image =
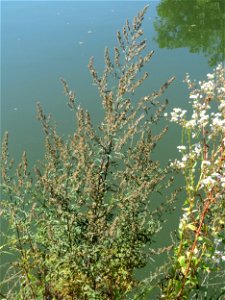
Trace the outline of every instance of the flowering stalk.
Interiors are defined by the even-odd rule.
[[[125,299],[142,285],[142,280],[138,280],[134,275],[135,271],[144,267],[148,262],[148,258],[160,253],[151,250],[152,238],[160,230],[164,212],[172,207],[176,193],[171,194],[164,203],[153,210],[149,208],[163,188],[169,188],[173,181],[167,168],[162,168],[160,162],[153,159],[153,153],[158,142],[166,132],[167,127],[153,135],[153,127],[160,120],[167,105],[167,101],[162,103],[159,98],[174,79],[173,77],[163,84],[159,90],[145,96],[138,96],[136,90],[147,77],[147,73],[140,75],[143,68],[153,55],[153,51],[142,53],[148,45],[143,37],[142,22],[148,6],[144,6],[131,23],[127,20],[122,32],[117,33],[118,46],[114,48],[113,56],[106,47],[104,56],[105,64],[103,74],[98,74],[92,57],[88,66],[94,83],[98,89],[104,114],[99,126],[94,126],[90,114],[79,105],[75,93],[70,90],[66,81],[61,79],[69,107],[75,116],[76,124],[73,133],[66,138],[59,135],[50,116],[46,116],[40,104],[37,104],[37,118],[41,122],[45,136],[45,159],[35,167],[35,176],[31,178],[25,153],[17,170],[11,169],[8,150],[8,134],[4,138],[2,150],[2,173],[4,198],[0,201],[3,208],[3,216],[9,226],[10,235],[3,234],[6,241],[3,250],[10,250],[16,262],[10,263],[0,287],[6,288],[4,299],[12,300],[49,299],[76,299],[83,300],[92,299],[107,300]]]
[[[183,133],[182,138],[182,145],[177,147],[182,155],[181,160],[175,160],[171,165],[176,169],[181,170],[186,182],[186,191],[187,199],[184,203],[183,208],[184,213],[180,220],[179,229],[179,242],[175,252],[173,263],[173,271],[170,279],[164,289],[162,298],[171,299],[189,299],[198,289],[201,284],[206,284],[206,278],[211,270],[215,270],[216,266],[219,271],[219,265],[215,266],[215,257],[219,258],[219,260],[225,260],[225,254],[222,250],[222,241],[224,241],[224,218],[225,196],[224,190],[225,184],[225,118],[225,86],[224,69],[220,63],[213,74],[207,74],[208,80],[199,83],[198,89],[196,82],[191,82],[187,74],[185,81],[190,89],[190,102],[192,106],[192,115],[189,121],[186,116],[187,111],[175,107],[171,113],[171,121],[179,124],[182,128]]]

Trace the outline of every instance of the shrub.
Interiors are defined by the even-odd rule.
[[[169,168],[162,168],[159,162],[153,159],[152,155],[157,143],[166,132],[167,127],[157,134],[152,133],[153,127],[160,119],[167,105],[167,101],[160,103],[159,98],[174,79],[170,79],[155,93],[137,99],[136,90],[149,76],[145,72],[141,77],[140,72],[153,55],[153,51],[144,54],[147,43],[143,37],[142,23],[147,6],[134,18],[132,26],[128,20],[121,33],[117,31],[118,47],[114,47],[114,56],[112,60],[108,48],[105,49],[105,69],[100,77],[94,67],[94,59],[90,58],[89,69],[101,97],[104,116],[98,128],[93,126],[90,114],[79,106],[74,92],[70,90],[66,81],[62,79],[65,94],[68,99],[68,105],[75,116],[77,125],[75,132],[64,139],[58,135],[50,116],[46,116],[40,104],[37,104],[38,118],[42,124],[45,135],[45,160],[35,168],[35,178],[30,175],[26,152],[23,153],[21,162],[15,170],[8,153],[8,132],[4,137],[2,151],[2,183],[3,197],[2,201],[3,217],[7,220],[10,233],[5,239],[3,250],[9,251],[16,259],[9,267],[2,285],[7,287],[5,299],[124,299],[139,283],[134,276],[134,271],[146,265],[151,253],[146,250],[150,245],[153,237],[161,227],[163,209],[160,205],[154,210],[149,209],[150,205],[157,197],[157,193],[172,183]],[[170,195],[164,205],[171,205],[174,195]]]

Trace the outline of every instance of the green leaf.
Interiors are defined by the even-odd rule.
[[[195,226],[192,224],[188,224],[187,226],[190,230],[194,231],[197,230],[196,226]]]
[[[185,256],[180,256],[178,259],[178,261],[181,267],[186,267],[186,260]]]

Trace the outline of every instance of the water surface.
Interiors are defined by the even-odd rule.
[[[35,103],[40,100],[46,112],[51,112],[57,121],[62,133],[68,133],[73,127],[72,117],[65,105],[65,100],[59,78],[64,77],[76,92],[78,99],[82,106],[89,109],[94,120],[98,121],[100,103],[96,88],[92,84],[87,65],[90,56],[94,56],[97,67],[102,71],[103,65],[103,53],[105,45],[112,49],[116,42],[115,36],[116,30],[121,28],[126,18],[131,19],[148,2],[134,1],[128,2],[100,1],[33,1],[4,1],[2,5],[2,89],[1,97],[2,131],[7,129],[10,134],[10,142],[12,154],[17,157],[26,149],[32,162],[39,158],[42,153],[42,138],[40,126],[35,119]],[[144,87],[146,94],[156,89],[171,76],[175,75],[177,79],[165,96],[169,98],[171,106],[184,106],[186,101],[185,97],[187,93],[182,82],[186,72],[190,73],[192,77],[199,79],[205,76],[211,69],[208,65],[207,60],[203,55],[190,53],[188,48],[166,49],[160,49],[156,41],[157,37],[153,24],[157,15],[156,9],[159,2],[150,1],[150,6],[144,22],[145,35],[149,43],[149,49],[155,49],[155,54],[147,67],[150,77]]]

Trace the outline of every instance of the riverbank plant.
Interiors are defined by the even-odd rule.
[[[162,299],[224,299],[225,295],[224,283],[225,279],[225,232],[224,228],[225,220],[225,75],[225,71],[221,63],[215,69],[213,73],[207,74],[207,79],[198,83],[191,81],[188,74],[185,80],[190,90],[189,102],[191,106],[190,112],[178,108],[174,108],[170,115],[171,122],[178,123],[182,131],[182,137],[181,144],[177,147],[181,155],[181,159],[173,161],[172,166],[181,171],[185,179],[186,198],[183,205],[183,214],[180,220],[178,232],[179,238],[174,252],[174,256],[171,260],[172,268],[167,284],[163,288],[163,294]]]
[[[143,36],[142,23],[147,6],[134,18],[132,25],[127,20],[122,32],[117,32],[118,45],[111,54],[107,47],[105,51],[105,68],[101,77],[96,70],[93,57],[89,62],[89,69],[102,101],[104,116],[98,127],[93,126],[90,114],[80,106],[74,92],[70,90],[66,81],[62,79],[63,88],[76,123],[75,131],[66,140],[59,136],[51,117],[46,115],[38,102],[37,107],[37,115],[45,134],[45,160],[35,168],[35,177],[30,176],[27,154],[23,153],[21,162],[15,170],[8,152],[8,132],[4,136],[2,150],[2,217],[7,221],[8,229],[4,237],[5,244],[2,250],[13,255],[14,259],[8,266],[6,276],[1,285],[4,290],[4,299],[48,299],[124,299],[139,283],[133,273],[147,264],[151,252],[148,251],[153,238],[161,228],[163,206],[160,205],[159,196],[165,187],[170,185],[172,180],[167,167],[163,169],[158,161],[153,159],[152,154],[158,142],[166,132],[167,127],[155,134],[152,133],[153,127],[160,121],[168,101],[160,101],[160,97],[175,78],[170,79],[156,92],[139,98],[135,92],[148,76],[148,72],[140,73],[151,58],[154,51],[146,52],[147,43]],[[165,207],[171,205],[174,195],[163,202]],[[152,202],[157,209],[150,209]]]

